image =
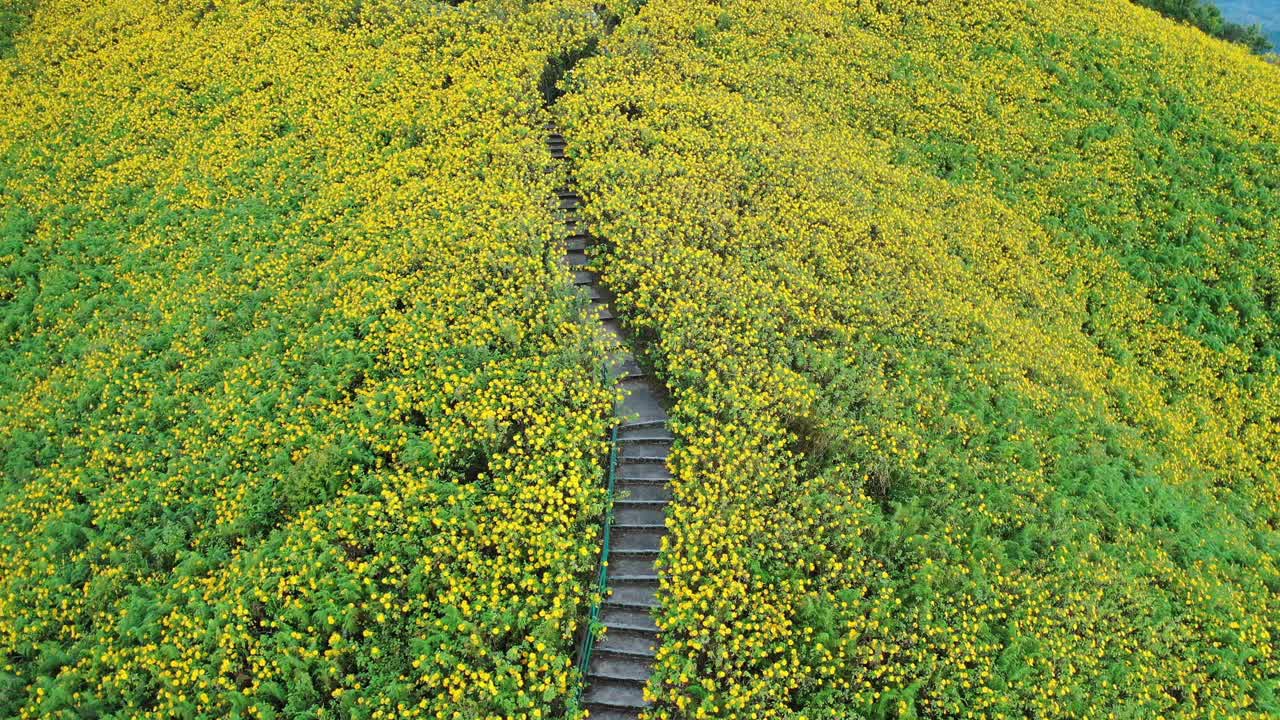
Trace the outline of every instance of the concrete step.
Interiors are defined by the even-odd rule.
[[[664,434],[645,434],[638,431],[630,434],[620,434],[617,440],[618,444],[625,444],[630,448],[635,447],[639,450],[651,451],[656,450],[658,446],[669,447],[674,443],[674,437],[668,433]],[[663,433],[660,429],[656,433]]]
[[[606,652],[612,651],[630,653],[640,656],[653,657],[656,653],[656,648],[658,641],[657,633],[641,628],[635,628],[628,626],[612,626],[607,629],[605,636],[595,647]]]
[[[620,482],[630,481],[641,482],[655,482],[664,483],[671,480],[670,470],[665,464],[646,462],[641,463],[625,462],[620,462],[615,473],[615,478]]]
[[[623,550],[612,548],[609,559],[609,575],[625,576],[656,575],[655,565],[658,553],[654,550]]]
[[[634,709],[626,709],[591,703],[584,703],[583,707],[589,712],[589,716],[591,720],[638,720],[641,711]]]
[[[665,464],[670,450],[670,443],[654,444],[641,444],[619,443],[618,459],[620,463],[650,463]]]
[[[657,633],[657,627],[652,617],[651,608],[633,604],[606,602],[601,605],[601,622],[607,626],[618,625],[647,628]]]
[[[625,680],[646,681],[651,673],[652,657],[638,654],[613,652],[604,650],[597,646],[593,652],[588,674],[589,678],[605,678],[615,680]]]
[[[664,419],[649,419],[619,423],[618,428],[620,433],[636,431],[652,431],[665,430],[668,422]]]
[[[648,419],[665,418],[667,414],[659,397],[650,387],[644,379],[637,378],[619,383],[628,393],[622,402],[617,414],[624,417],[632,417],[636,419]]]
[[[619,361],[614,363],[612,370],[613,374],[621,381],[632,380],[638,380],[646,378],[648,374],[632,356],[628,355]],[[620,439],[624,432],[620,427]]]
[[[655,500],[669,502],[673,497],[671,489],[666,483],[661,481],[651,482],[639,482],[630,481],[626,482],[616,482],[615,491],[619,498],[633,500]]]
[[[605,710],[638,712],[649,707],[643,696],[644,682],[633,680],[623,680],[601,677],[589,677],[587,690],[583,696],[583,702],[589,707],[594,706]],[[594,720],[598,720],[603,716],[593,709],[589,716]],[[620,715],[619,717],[635,718],[635,715]]]
[[[672,441],[666,438],[654,437],[647,442],[619,441],[619,449],[618,456],[620,462],[656,462],[665,463],[672,447]]]
[[[667,503],[662,501],[642,500],[627,499],[614,502],[613,510],[616,524],[637,525],[657,525],[665,522],[665,510]]]
[[[665,525],[657,526],[615,526],[611,530],[611,541],[613,549],[638,550],[649,550],[656,551],[661,548],[661,540],[667,531]],[[620,603],[624,598],[616,598]]]

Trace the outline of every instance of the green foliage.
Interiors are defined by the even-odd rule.
[[[0,59],[10,57],[16,52],[15,43],[16,38],[30,21],[37,4],[37,0],[3,0],[0,4]]]
[[[1243,45],[1258,54],[1263,54],[1273,49],[1273,45],[1259,25],[1243,25],[1226,20],[1219,9],[1211,2],[1204,0],[1132,0],[1138,4],[1155,10],[1170,18],[1188,23],[1215,37]]]

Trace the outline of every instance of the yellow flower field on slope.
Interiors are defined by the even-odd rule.
[[[562,108],[571,155],[595,230],[614,245],[598,262],[676,397],[676,494],[659,625],[666,630],[652,693],[657,717],[1269,717],[1278,714],[1280,542],[1276,271],[1277,72],[1239,51],[1120,2],[763,3],[743,2],[649,2],[574,72]]]
[[[0,714],[22,717],[551,717],[574,713],[571,651],[595,558],[602,443],[611,394],[600,374],[602,352],[563,271],[550,191],[565,179],[541,146],[550,70],[599,43],[556,106],[594,228],[614,248],[597,261],[642,346],[673,390],[678,449],[652,717],[1270,717],[1278,714],[1280,375],[1277,371],[1277,72],[1239,51],[1116,0],[991,2],[615,2],[473,2],[39,3],[1,62],[0,173],[0,327]]]
[[[601,375],[601,351],[561,265],[551,190],[563,180],[544,149],[540,75],[550,58],[574,50],[600,31],[602,16],[587,2],[468,4],[369,2],[68,3],[42,1],[0,68],[0,321],[5,335],[0,368],[0,715],[20,717],[547,717],[564,713],[578,678],[570,658],[597,555],[595,530],[603,504],[601,456],[612,396]]]

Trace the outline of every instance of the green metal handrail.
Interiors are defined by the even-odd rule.
[[[599,596],[592,602],[587,626],[579,652],[578,668],[581,678],[576,693],[577,706],[581,706],[581,698],[595,642],[595,629],[599,622],[601,602],[607,592],[608,572],[608,559],[610,554],[613,517],[612,507],[615,491],[615,473],[617,462],[618,429],[615,424],[610,433],[610,446],[607,479],[606,510],[603,521],[603,543],[600,559],[597,588]]]

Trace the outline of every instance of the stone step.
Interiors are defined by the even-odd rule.
[[[665,429],[668,422],[664,419],[650,419],[648,420],[641,420],[621,423],[617,426],[620,432],[646,430]]]
[[[590,720],[637,720],[640,716],[640,711],[635,709],[626,709],[591,703],[584,703],[584,707],[589,713]]]
[[[588,682],[598,679],[613,680],[630,680],[641,683],[648,682],[650,674],[654,674],[652,662],[617,656],[592,653],[591,655],[591,665],[588,671]]]
[[[649,707],[643,696],[644,682],[635,680],[624,680],[602,677],[592,677],[588,679],[589,684],[582,701],[589,707],[594,706],[605,710],[638,712]],[[603,715],[593,709],[589,716],[594,720],[599,720]],[[618,715],[622,717],[632,718],[636,715]]]
[[[665,510],[667,503],[662,501],[640,500],[628,499],[616,501],[613,507],[615,524],[639,525],[646,524],[658,525],[665,522]]]
[[[620,361],[615,363],[612,368],[614,375],[621,381],[642,379],[647,377],[647,373],[632,356],[628,355]],[[624,430],[620,427],[620,433]]]
[[[651,446],[660,445],[669,446],[674,443],[674,436],[660,426],[655,428],[642,430],[634,430],[625,433],[619,432],[618,442],[630,445],[646,445]]]
[[[590,271],[578,269],[574,269],[574,280],[576,285],[588,285],[595,282],[595,274]]]
[[[589,264],[590,260],[584,252],[569,251],[564,254],[565,262],[572,267],[579,267]]]
[[[658,395],[651,389],[646,381],[639,378],[618,383],[628,393],[621,403],[617,414],[621,416],[636,419],[645,419],[666,418],[666,412]]]
[[[621,444],[619,449],[618,458],[620,463],[652,463],[665,464],[670,451],[670,443],[662,444]]]
[[[637,627],[625,626],[608,626],[605,636],[595,647],[604,652],[610,652],[631,653],[637,656],[653,657],[656,653],[656,647],[658,643],[658,637],[656,632]]]
[[[619,482],[633,481],[638,482],[653,482],[664,483],[671,480],[670,470],[665,464],[655,463],[636,463],[628,462],[622,463],[616,468],[615,477]]]
[[[649,674],[653,674],[653,661],[637,657],[610,655],[602,653],[591,652],[591,664],[586,675],[589,683],[598,680],[629,680],[636,683],[644,683],[649,681]]]
[[[651,608],[644,606],[620,603],[605,602],[601,607],[600,621],[607,626],[617,625],[648,628],[656,633],[658,628],[652,617]]]
[[[666,525],[656,526],[614,526],[611,531],[611,544],[614,549],[635,550],[649,550],[656,551],[661,548],[661,539],[666,533]],[[624,598],[616,598],[620,603]]]
[[[614,680],[631,680],[645,682],[651,673],[652,658],[635,655],[593,651],[591,662],[588,671],[589,678],[604,678]]]
[[[673,497],[671,489],[664,481],[638,482],[627,481],[615,483],[615,492],[619,498],[629,500],[655,500],[667,502],[671,501]]]
[[[671,446],[674,442],[674,438],[670,435],[646,435],[636,434],[618,437],[617,443],[625,444],[629,447],[648,446],[640,449],[648,451],[652,451],[656,450],[658,446],[667,447]]]
[[[612,548],[609,559],[609,575],[625,576],[632,575],[656,575],[655,566],[658,554],[656,550],[632,550]]]
[[[668,456],[673,443],[672,439],[659,436],[649,436],[642,440],[626,439],[619,439],[619,460],[624,461],[647,462],[658,461],[665,462]]]

